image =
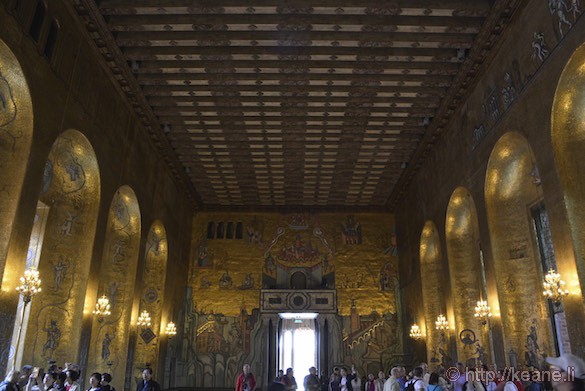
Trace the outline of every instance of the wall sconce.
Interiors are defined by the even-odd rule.
[[[445,316],[441,314],[437,317],[437,319],[435,323],[436,329],[442,332],[449,329],[449,324]]]
[[[556,303],[560,303],[564,297],[568,295],[569,291],[565,287],[566,283],[561,279],[561,275],[555,271],[551,268],[546,275],[543,284],[543,293],[545,297],[552,301]]]
[[[143,310],[139,317],[137,321],[137,326],[144,328],[152,326],[151,325],[151,318],[149,312],[145,310]]]
[[[20,285],[16,287],[16,291],[22,296],[23,302],[23,306],[21,314],[21,317],[18,329],[17,338],[15,349],[13,365],[13,369],[16,369],[17,359],[24,320],[27,306],[35,295],[41,292],[41,281],[39,272],[36,268],[32,267],[24,271],[24,276],[20,278]]]
[[[422,338],[423,336],[419,326],[417,324],[413,324],[410,329],[410,333],[409,336],[414,339],[417,340]]]
[[[108,300],[107,296],[103,295],[97,300],[94,311],[92,313],[98,317],[98,322],[102,322],[104,317],[111,315],[109,298]]]
[[[474,312],[474,314],[475,318],[479,320],[482,325],[486,325],[490,317],[492,317],[491,309],[486,300],[478,300]]]
[[[169,339],[176,335],[177,333],[177,331],[176,326],[174,322],[169,322],[166,327],[165,330],[165,336],[166,334],[169,338]]]

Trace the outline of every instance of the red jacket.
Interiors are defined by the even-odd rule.
[[[250,391],[254,391],[256,387],[256,382],[253,374],[251,373],[248,374],[247,377],[242,373],[238,376],[235,387],[235,391],[244,391],[244,384],[247,380],[248,390]]]

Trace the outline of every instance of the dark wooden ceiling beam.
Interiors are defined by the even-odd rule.
[[[359,145],[376,146],[390,146],[403,146],[412,147],[420,142],[420,137],[414,137],[410,138],[406,137],[386,135],[384,136],[365,138]],[[192,146],[207,146],[206,142],[193,140],[190,135],[182,134],[176,134],[169,137],[170,142],[180,143],[176,150],[180,148],[189,148],[193,151]],[[297,144],[312,146],[316,145],[325,147],[328,145],[335,144],[337,148],[356,148],[356,145],[352,143],[338,143],[337,141],[323,140],[316,141],[304,139],[300,139]],[[261,144],[267,146],[283,146],[283,141],[265,140],[250,140],[246,137],[242,137],[242,142],[249,144]],[[242,147],[260,149],[264,147],[258,148],[243,144]],[[290,147],[287,143],[286,148]]]
[[[139,27],[145,31],[149,31],[147,26],[166,25],[170,26],[180,24],[211,26],[221,26],[233,24],[258,25],[286,25],[290,23],[304,25],[339,25],[342,30],[344,26],[366,25],[433,27],[462,27],[470,29],[479,29],[484,18],[480,16],[416,16],[372,14],[367,15],[347,14],[343,13],[338,14],[242,14],[211,13],[213,14],[187,14],[171,15],[163,14],[145,15],[111,15],[108,19],[108,25],[114,31],[125,31],[129,27]],[[211,37],[214,31],[210,31]]]
[[[426,69],[452,73],[459,69],[460,63],[438,59],[435,61],[394,61],[390,58],[383,61],[367,61],[362,58],[354,61],[343,61],[333,60],[329,61],[319,60],[304,61],[296,60],[234,60],[219,61],[199,60],[146,60],[139,63],[136,73],[152,73],[159,72],[164,69],[171,69],[208,68],[212,69],[247,68],[281,68],[284,66],[293,66],[312,68],[339,69],[352,69],[358,66],[363,67],[369,66],[393,69]]]
[[[283,118],[296,117],[300,118],[313,119],[319,116],[311,115],[301,115],[297,116],[287,115],[282,115],[283,108],[279,107],[245,108],[241,107],[227,110],[239,109],[242,113],[238,115],[231,115],[218,112],[218,116],[206,116],[186,115],[183,113],[193,113],[199,110],[202,112],[215,111],[219,111],[215,108],[207,108],[180,110],[158,110],[154,113],[164,122],[171,118],[174,120],[208,120],[222,118],[241,118],[248,121],[252,116],[247,115],[248,112],[260,112],[279,115],[272,115],[260,117],[265,120],[272,118]],[[416,117],[425,118],[433,115],[435,110],[420,108],[385,108],[373,107],[368,109],[370,113],[382,113],[387,114],[387,118],[394,118],[393,114],[409,114],[411,118]],[[306,107],[307,113],[317,113],[320,117],[324,113],[328,113],[327,120],[336,120],[344,117],[343,115],[351,110],[351,108],[343,107],[336,107],[314,108]],[[385,117],[376,117],[364,116],[373,119],[381,120]]]
[[[349,7],[366,7],[394,9],[404,8],[426,10],[452,10],[477,15],[488,15],[491,3],[487,0],[386,0],[382,3],[370,0],[319,0],[318,7],[342,8]],[[159,0],[102,0],[99,7],[102,14],[114,14],[124,12],[132,12],[138,8],[169,9],[173,7],[218,7],[218,0],[165,0],[164,4]],[[256,0],[252,3],[248,0],[228,0],[220,2],[222,7],[248,7],[252,5],[258,7],[279,7],[287,5],[281,0]],[[304,6],[312,6],[316,3],[304,1]],[[298,6],[303,6],[301,2]]]
[[[144,86],[142,89],[146,96],[170,96],[174,93],[183,92],[189,93],[190,92],[232,92],[236,93],[247,92],[253,92],[265,94],[269,92],[300,92],[304,93],[317,92],[346,92],[356,94],[361,92],[376,93],[388,92],[393,93],[418,93],[422,96],[440,96],[445,93],[445,88],[429,87],[387,86],[353,85],[347,86],[315,86],[311,85],[305,86],[279,85],[240,85],[236,86],[216,85],[163,85],[159,86]]]
[[[207,108],[218,107],[233,107],[233,105],[227,102],[221,103],[216,103],[215,97],[205,96],[198,96],[196,97],[174,97],[150,98],[148,101],[152,107],[166,107],[192,109],[195,107]],[[381,102],[391,104],[407,103],[416,105],[418,104],[427,107],[431,106],[440,102],[440,97],[418,98],[396,97],[384,97],[376,96],[369,98],[368,101],[373,104]],[[239,96],[237,102],[246,103],[279,103],[285,102],[283,97],[249,96]],[[309,103],[347,103],[347,98],[330,96],[332,97],[312,97]],[[307,102],[306,97],[299,97],[295,99],[299,102]],[[197,106],[203,103],[213,103],[213,105],[208,105]],[[249,105],[243,105],[242,108],[249,108],[254,107]],[[286,101],[296,101],[294,99],[287,98]],[[182,103],[191,103],[191,105],[182,105]],[[315,107],[310,105],[308,107]]]
[[[427,48],[409,47],[405,48],[381,47],[305,46],[185,46],[160,46],[158,47],[139,47],[121,48],[127,58],[137,60],[157,60],[156,56],[176,56],[175,60],[181,60],[179,56],[194,55],[202,55],[206,56],[219,55],[225,56],[236,55],[277,55],[281,56],[294,55],[323,55],[334,56],[352,55],[361,56],[395,56],[444,58],[456,60],[457,56],[457,48]]]
[[[461,44],[472,45],[475,34],[463,32],[438,33],[420,32],[375,32],[353,31],[323,31],[293,32],[285,31],[276,33],[271,31],[229,30],[227,31],[121,31],[116,35],[116,41],[119,46],[127,47],[132,46],[152,46],[150,41],[164,41],[173,42],[177,45],[182,42],[192,42],[198,40],[248,40],[252,41],[269,40],[301,40],[340,41],[354,40],[365,42],[417,42],[451,44]]]
[[[154,74],[139,74],[137,78],[139,83],[142,85],[162,83],[175,81],[176,82],[208,80],[212,81],[231,80],[243,81],[256,80],[266,81],[275,80],[289,80],[332,81],[361,81],[368,80],[406,82],[414,82],[431,83],[435,86],[443,85],[447,87],[453,78],[446,75],[436,75],[400,74],[387,74],[381,73],[369,74],[351,73],[353,74],[319,73],[265,73],[261,72],[255,73],[235,73],[176,73]]]
[[[172,127],[173,132],[185,132],[194,136],[204,134],[204,131],[212,131],[216,130],[229,131],[233,130],[233,126],[229,125],[191,125],[177,124]],[[367,129],[373,131],[389,134],[395,132],[400,135],[409,134],[423,135],[426,130],[422,124],[418,127],[414,125],[406,126],[402,126],[398,128],[386,125],[373,125],[368,124]],[[351,131],[356,127],[348,124],[339,125],[324,123],[326,124],[314,125],[306,124],[304,128],[307,134],[311,134],[316,136],[321,135],[325,132],[329,135],[338,135],[332,132],[344,131],[342,132]],[[254,136],[260,134],[259,132],[267,131],[269,135],[275,132],[284,130],[281,124],[276,125],[267,124],[262,126],[246,125],[245,130],[249,136]],[[237,130],[242,132],[242,127],[238,125]],[[318,131],[321,133],[314,133]]]

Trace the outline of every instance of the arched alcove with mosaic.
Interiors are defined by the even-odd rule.
[[[29,157],[33,130],[33,110],[28,85],[22,69],[17,59],[8,46],[0,39],[0,193],[0,224],[3,228],[0,232],[0,280],[5,291],[12,291],[17,284],[18,276],[23,270],[22,264],[14,256],[13,264],[7,263],[7,251],[13,224],[22,188],[26,168]]]
[[[564,198],[576,259],[558,263],[559,271],[570,284],[573,295],[566,299],[573,300],[580,307],[576,311],[583,313],[583,302],[580,298],[582,294],[582,288],[585,284],[585,200],[583,196],[585,192],[585,182],[582,178],[585,174],[585,161],[582,156],[585,149],[585,76],[583,72],[583,65],[585,61],[585,43],[575,51],[566,65],[558,83],[554,99],[551,116],[551,134],[556,165],[564,194]],[[580,335],[580,331],[574,329],[573,333]]]
[[[100,372],[107,372],[112,374],[114,388],[123,389],[127,363],[129,339],[131,330],[135,325],[131,323],[133,311],[133,302],[140,242],[140,236],[141,218],[139,206],[135,193],[130,187],[125,185],[119,188],[113,197],[109,211],[102,262],[99,277],[98,296],[107,295],[111,306],[111,314],[106,317],[93,317],[90,347],[87,367]]]
[[[142,279],[143,290],[140,299],[139,312],[146,310],[151,316],[151,326],[138,329],[136,345],[133,356],[133,378],[141,378],[141,374],[144,368],[149,367],[156,373],[157,359],[162,331],[161,325],[162,309],[164,301],[164,294],[168,254],[168,247],[166,231],[161,221],[157,220],[152,224],[148,234],[145,252],[145,268]]]
[[[441,264],[441,247],[439,234],[436,225],[431,221],[427,221],[422,230],[420,241],[420,247],[421,281],[426,333],[427,356],[431,367],[435,367],[439,365],[447,363],[451,361],[448,353],[449,346],[448,335],[435,329],[435,321],[440,314],[446,315],[444,284],[446,277]]]
[[[536,241],[533,222],[535,206],[542,204],[542,191],[538,170],[532,150],[526,138],[518,132],[508,132],[501,137],[493,148],[488,164],[485,186],[485,194],[494,265],[504,336],[504,345],[508,364],[514,366],[523,362],[526,366],[543,367],[543,356],[554,354],[555,350],[548,307],[542,293],[543,268]]]
[[[487,327],[477,320],[473,310],[478,300],[486,300],[484,269],[480,252],[479,231],[477,214],[474,201],[468,190],[463,187],[458,187],[452,194],[447,208],[445,230],[451,289],[453,301],[452,305],[455,318],[455,326],[458,333],[464,330],[474,330],[473,338],[458,338],[457,351],[459,361],[467,363],[468,367],[477,367],[482,364],[489,365],[489,345]]]
[[[26,267],[38,267],[43,284],[42,291],[31,303],[28,324],[23,325],[22,346],[22,362],[42,363],[53,360],[59,362],[76,359],[79,345],[83,315],[84,299],[88,281],[100,199],[100,174],[95,154],[91,145],[84,135],[75,130],[67,130],[60,135],[53,145],[46,162],[37,211],[29,244]],[[42,220],[42,225],[36,224]]]

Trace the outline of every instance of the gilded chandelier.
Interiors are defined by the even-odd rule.
[[[487,302],[486,300],[478,300],[474,312],[474,316],[480,321],[482,325],[486,325],[488,321],[488,320],[492,315],[490,307]]]
[[[419,326],[417,324],[413,324],[410,329],[410,337],[416,340],[422,338],[422,333]]]
[[[110,315],[111,315],[109,299],[104,295],[97,300],[94,311],[92,312],[93,314],[98,316],[99,317],[104,317]]]
[[[169,322],[166,327],[165,330],[165,334],[170,338],[171,338],[177,334],[177,331],[176,326],[174,322]]]
[[[544,296],[554,302],[561,302],[562,299],[570,293],[565,287],[566,283],[561,279],[561,275],[555,271],[551,268],[545,276],[545,280],[543,284],[544,291],[543,292]]]
[[[435,323],[436,329],[440,331],[444,331],[449,329],[449,324],[445,316],[441,314],[437,317],[437,319]]]
[[[20,278],[21,285],[15,288],[20,294],[22,296],[25,303],[29,303],[34,295],[41,292],[41,281],[39,277],[39,271],[35,268],[31,267],[24,272],[24,276]]]
[[[150,327],[151,325],[151,318],[149,312],[145,310],[143,310],[139,317],[137,321],[137,326],[144,327],[142,328]]]

